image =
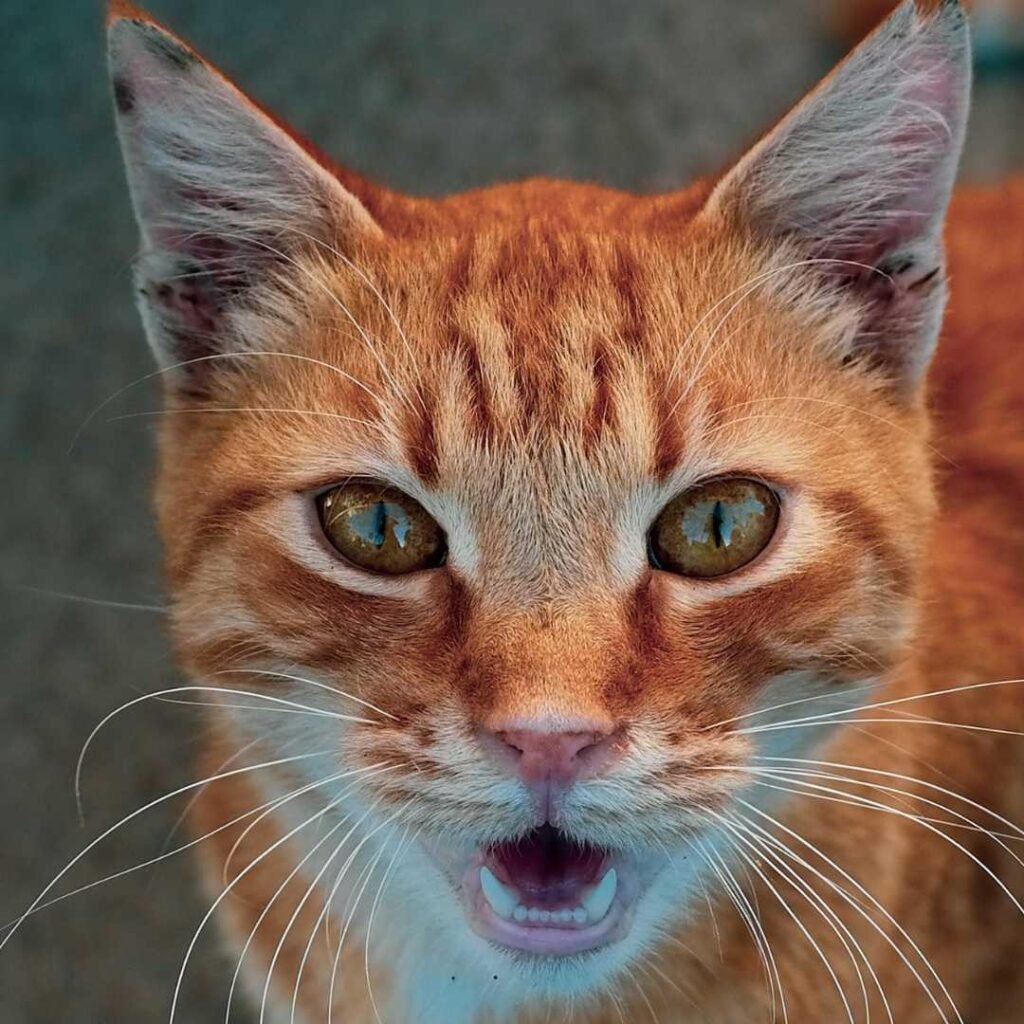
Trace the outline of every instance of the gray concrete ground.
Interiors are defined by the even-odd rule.
[[[0,0],[0,346],[0,538],[2,583],[38,590],[0,590],[0,920],[12,919],[88,840],[126,813],[189,779],[189,744],[198,720],[188,709],[133,708],[100,736],[84,771],[85,827],[78,826],[71,780],[79,747],[91,728],[118,703],[177,681],[159,613],[102,607],[36,592],[42,590],[129,603],[162,603],[158,546],[148,511],[153,442],[148,422],[115,417],[156,407],[156,391],[143,385],[113,400],[71,445],[90,410],[151,368],[131,304],[128,268],[135,240],[115,145],[103,70],[99,5],[83,0]],[[823,71],[833,56],[819,38],[815,0],[432,0],[153,0],[152,9],[335,155],[396,186],[431,194],[541,172],[645,189],[669,186],[724,160]],[[109,1024],[165,1022],[179,960],[204,908],[185,858],[78,896],[31,919],[0,956],[0,1024]],[[984,86],[968,159],[969,173],[988,176],[1024,158],[1024,91],[1010,79]],[[65,882],[82,885],[156,854],[181,808],[162,806],[98,848]],[[201,1024],[222,1021],[227,964],[202,944],[186,983],[180,1021]]]

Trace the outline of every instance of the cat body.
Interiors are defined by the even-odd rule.
[[[1020,1005],[1022,767],[1024,582],[1024,353],[1020,345],[1024,179],[960,193],[942,226],[963,133],[969,76],[966,26],[955,3],[901,10],[726,174],[675,193],[640,197],[590,185],[536,179],[435,200],[401,196],[328,164],[147,16],[118,3],[111,12],[111,61],[120,133],[144,244],[137,267],[141,311],[167,385],[157,495],[179,657],[209,707],[193,821],[211,905],[245,987],[268,1020],[445,1023],[561,1020],[729,1023],[881,1020],[1009,1024]],[[953,294],[936,349],[949,278]]]

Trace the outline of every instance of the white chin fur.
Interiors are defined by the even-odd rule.
[[[389,884],[389,897],[381,907],[373,936],[401,935],[401,945],[389,942],[387,954],[397,966],[393,975],[400,983],[395,1011],[399,1020],[405,1007],[415,1007],[417,1024],[468,1024],[483,1010],[501,1020],[528,1006],[572,998],[578,1005],[615,988],[622,971],[645,954],[668,925],[682,918],[698,899],[702,900],[696,855],[679,855],[659,873],[638,900],[631,930],[620,942],[580,956],[554,957],[523,956],[504,951],[477,936],[470,928],[458,893],[425,851],[413,844]]]

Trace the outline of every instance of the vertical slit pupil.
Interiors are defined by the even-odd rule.
[[[386,535],[385,531],[387,519],[387,513],[385,501],[378,501],[374,507],[374,533],[370,540],[379,548],[383,546],[386,539]]]
[[[724,511],[721,501],[716,501],[713,509],[712,518],[713,537],[716,548],[720,548],[724,546],[724,539],[722,533],[722,529],[724,521]]]

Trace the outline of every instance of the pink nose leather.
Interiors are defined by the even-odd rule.
[[[561,788],[566,788],[579,779],[602,774],[623,755],[623,738],[620,731],[595,730],[564,732],[524,729],[498,730],[483,732],[481,738],[484,746],[498,762],[532,788],[552,783]]]

